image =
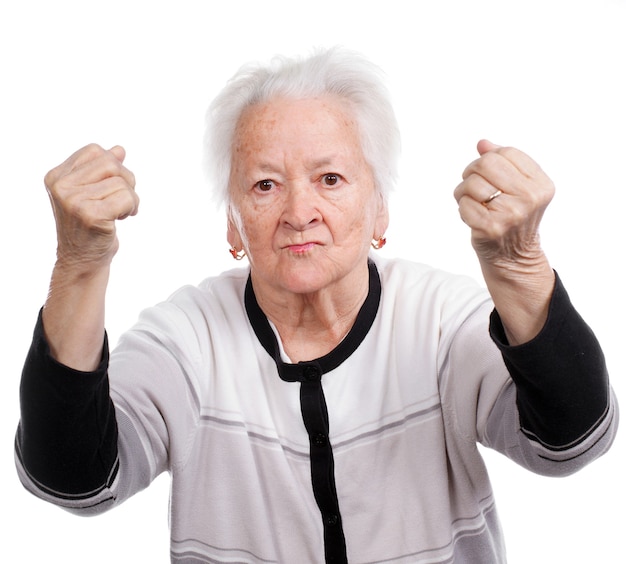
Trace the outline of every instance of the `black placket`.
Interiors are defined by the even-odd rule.
[[[336,368],[356,350],[367,334],[373,323],[379,306],[381,291],[380,279],[375,265],[369,261],[369,292],[349,333],[335,349],[326,355],[316,360],[291,364],[282,361],[277,339],[265,315],[260,308],[256,299],[250,277],[245,288],[245,305],[249,319],[257,337],[264,348],[276,362],[278,373],[282,380],[290,382],[300,382],[300,398],[302,418],[309,438],[311,475],[313,493],[322,519],[324,534],[325,562],[334,564],[347,563],[346,545],[335,482],[333,450],[329,438],[330,429],[328,413],[322,383],[323,374]]]

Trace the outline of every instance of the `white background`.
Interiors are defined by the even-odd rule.
[[[142,201],[140,214],[120,225],[121,249],[115,261],[109,295],[107,325],[112,342],[134,321],[140,309],[163,299],[178,287],[235,266],[227,251],[223,213],[212,206],[201,168],[201,143],[204,112],[209,101],[242,63],[279,54],[307,53],[312,47],[340,44],[363,52],[386,70],[404,137],[401,182],[392,199],[392,221],[384,254],[401,256],[479,277],[467,230],[458,217],[452,193],[465,166],[475,158],[475,144],[481,137],[521,148],[535,158],[555,181],[558,193],[544,221],[543,241],[554,267],[560,272],[573,300],[601,339],[618,396],[624,397],[624,205],[626,150],[626,1],[618,0],[518,2],[357,0],[192,2],[188,1],[4,2],[0,11],[0,178],[2,191],[0,325],[2,369],[0,471],[3,489],[2,562],[168,562],[168,481],[166,476],[118,509],[97,518],[81,519],[37,500],[20,487],[13,467],[12,442],[18,419],[18,379],[38,309],[44,301],[55,251],[53,222],[42,180],[45,173],[87,142],[125,145]],[[498,455],[487,454],[512,564],[616,562],[623,558],[626,449],[622,432],[610,453],[572,478],[551,479],[534,476]]]

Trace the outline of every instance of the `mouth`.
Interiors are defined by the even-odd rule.
[[[310,243],[296,244],[287,246],[287,249],[291,252],[295,254],[303,254],[312,249],[312,248],[318,244],[314,242],[308,242]]]

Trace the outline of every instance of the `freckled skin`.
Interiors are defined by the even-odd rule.
[[[387,210],[375,188],[372,172],[362,153],[357,126],[344,102],[330,97],[300,100],[278,99],[247,109],[238,123],[233,150],[230,190],[239,221],[229,220],[228,240],[233,246],[245,249],[251,265],[256,293],[307,295],[321,292],[342,293],[360,288],[367,283],[367,257],[372,239],[384,233],[388,223]]]

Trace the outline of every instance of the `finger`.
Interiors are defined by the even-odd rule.
[[[469,164],[463,172],[462,178],[466,178],[473,174],[477,174],[483,177],[497,187],[502,188],[501,183],[508,182],[519,175],[519,171],[507,157],[503,147],[495,150],[486,152],[480,157]]]
[[[524,152],[512,147],[503,147],[497,150],[501,155],[511,163],[520,173],[528,178],[539,178],[546,175],[538,163]]]
[[[453,194],[458,204],[464,196],[469,197],[477,203],[484,205],[493,202],[497,198],[503,196],[504,192],[480,175],[473,173],[460,183],[455,190]]]
[[[126,152],[124,148],[121,146],[117,145],[113,147],[109,150],[122,164],[124,161],[126,156]]]
[[[134,190],[121,187],[119,189],[110,193],[100,201],[103,213],[105,217],[111,220],[122,220],[130,216],[134,216],[138,213],[139,203],[139,198]]]
[[[481,157],[484,153],[498,149],[500,146],[493,143],[485,139],[481,139],[477,144],[477,150]]]
[[[91,143],[76,151],[54,170],[58,169],[61,174],[66,174],[71,171],[82,166],[83,165],[88,162],[98,158],[107,151],[99,145],[94,143]]]
[[[513,147],[506,147],[494,144],[487,140],[482,139],[477,145],[477,149],[481,156],[481,158],[488,153],[496,153],[502,157],[512,165],[515,169],[528,178],[537,178],[545,174],[537,162],[522,151]],[[478,158],[468,166],[466,170],[477,163],[482,159]]]
[[[126,215],[136,215],[139,199],[134,189],[120,177],[109,177],[95,184],[86,187],[85,191],[76,195],[76,198],[86,201],[104,201],[113,198],[118,198],[120,194],[128,194],[129,203]]]
[[[117,146],[110,151],[101,151],[91,159],[84,162],[72,170],[78,175],[77,178],[82,178],[87,182],[92,182],[109,177],[116,176],[124,178],[130,185],[135,186],[135,179],[133,174],[130,170],[123,166],[122,162],[125,157],[125,150],[121,147]]]
[[[135,178],[133,173],[121,164],[121,162],[112,152],[106,151],[101,153],[95,158],[83,161],[80,165],[76,164],[72,170],[51,182],[48,177],[46,186],[48,186],[49,190],[60,195],[89,186],[94,186],[98,183],[108,178],[121,178],[125,183],[134,188],[135,184]]]
[[[459,202],[459,214],[464,223],[470,227],[472,231],[472,237],[477,240],[494,241],[500,241],[519,218],[517,213],[509,208],[505,202],[498,202],[498,199],[494,200],[488,207],[467,196],[463,196]]]
[[[503,152],[505,147],[486,153],[476,161],[470,164],[463,174],[464,181],[468,182],[469,192],[477,201],[484,202],[493,194],[500,190],[503,194],[526,200],[533,201],[543,193],[542,187],[544,175],[537,178],[530,178],[525,174],[521,173],[519,169]],[[473,192],[470,187],[474,187]]]
[[[120,146],[114,146],[111,150],[107,151],[97,144],[90,144],[75,152],[71,156],[58,166],[49,171],[44,180],[46,186],[50,187],[59,179],[76,171],[81,171],[97,170],[97,167],[88,165],[110,161],[110,174],[114,174],[116,170],[122,170],[120,166],[125,157],[125,150]]]
[[[466,196],[461,197],[458,203],[458,208],[459,214],[464,223],[470,227],[473,231],[478,229],[482,230],[485,223],[488,219],[488,210],[483,206],[479,204],[473,198]]]
[[[110,178],[101,182],[89,192],[89,197],[85,197],[83,192],[76,192],[66,199],[64,208],[65,212],[74,218],[78,218],[81,223],[91,228],[103,224],[108,224],[118,219],[122,219],[137,214],[139,205],[139,198],[134,190],[118,179]]]
[[[51,169],[44,177],[44,184],[49,189],[60,178],[68,174],[77,166],[94,157],[91,155],[103,149],[93,143],[82,148],[75,152],[59,165]]]

